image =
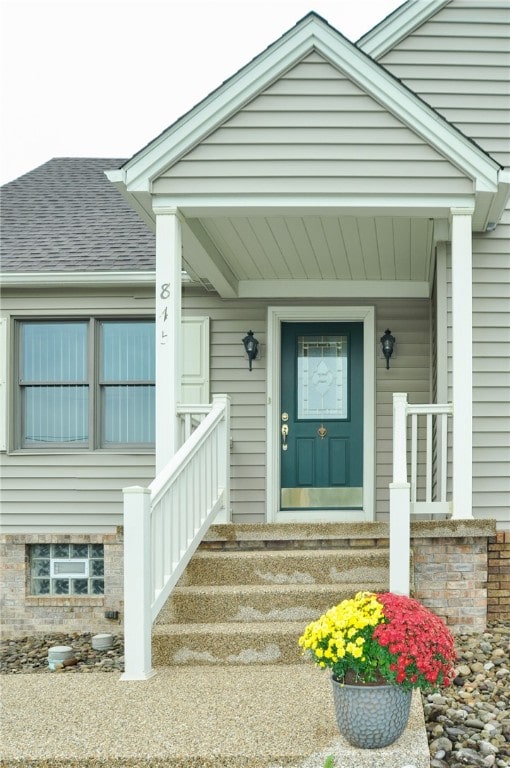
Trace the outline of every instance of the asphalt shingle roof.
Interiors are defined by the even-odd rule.
[[[104,175],[104,170],[117,168],[126,161],[121,159],[56,158],[1,187],[1,267],[3,272],[104,271],[135,271],[152,270],[155,266],[155,235]]]

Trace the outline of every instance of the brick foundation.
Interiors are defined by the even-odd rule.
[[[414,558],[414,596],[446,621],[454,633],[468,633],[485,631],[487,620],[487,538],[462,537],[446,538],[415,538],[412,543]]]
[[[75,632],[118,632],[122,622],[123,592],[123,543],[122,532],[119,528],[115,534],[4,534],[0,536],[0,558],[2,565],[0,580],[0,603],[2,615],[2,636],[8,638],[20,637],[34,633]],[[104,545],[105,585],[105,596],[35,596],[30,594],[30,577],[29,546],[38,543],[68,543],[81,544],[97,543]],[[111,620],[104,617],[105,611],[119,611],[119,620]]]
[[[7,534],[0,536],[0,558],[2,562],[0,589],[0,601],[4,638],[15,638],[33,633],[122,631],[123,593],[123,549],[122,528],[113,534]],[[454,633],[479,632],[486,628],[487,620],[496,619],[510,620],[510,531],[496,533],[494,521],[446,520],[412,522],[411,532],[414,576],[412,587],[414,596],[446,620]],[[104,543],[105,569],[105,595],[76,597],[58,596],[34,596],[30,594],[28,547],[33,543]],[[313,536],[309,532],[301,538],[262,537],[257,541],[254,536],[235,537],[236,526],[228,527],[229,536],[211,537],[200,546],[209,549],[234,549],[282,548],[307,549],[315,545],[324,548],[379,549],[388,547],[388,526],[382,522],[355,526],[336,526],[334,534],[326,539],[321,529]],[[109,620],[104,617],[105,611],[119,611],[119,620]]]
[[[490,538],[488,544],[488,620],[497,620],[510,621],[510,530],[496,532],[495,536]]]

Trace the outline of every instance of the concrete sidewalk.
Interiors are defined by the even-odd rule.
[[[395,745],[379,750],[356,750],[339,737],[334,717],[331,686],[328,675],[313,667],[304,664],[285,666],[160,668],[152,679],[145,682],[121,682],[117,673],[4,675],[0,680],[2,713],[0,765],[6,768],[77,768],[97,766],[136,768],[188,767],[193,768],[280,768],[287,765],[296,768],[322,768],[327,755],[335,755],[334,768],[429,768],[430,762],[420,696],[415,694],[408,728]]]

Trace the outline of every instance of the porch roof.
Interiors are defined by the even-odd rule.
[[[453,207],[473,210],[473,230],[481,231],[498,222],[510,187],[497,162],[314,12],[309,14],[298,24],[120,168],[106,174],[152,228],[158,214],[178,209],[183,219],[183,267],[193,276],[216,290],[222,297],[295,296],[429,296],[433,270],[434,244],[449,239],[448,221]],[[315,93],[294,90],[296,82],[305,82],[311,65],[324,72],[324,86],[317,103]],[[286,100],[278,115],[270,115],[274,104]]]

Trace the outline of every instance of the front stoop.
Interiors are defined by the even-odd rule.
[[[395,744],[380,750],[360,750],[350,747],[337,733],[329,674],[303,659],[296,641],[307,623],[335,603],[362,589],[383,590],[388,588],[387,525],[363,524],[352,527],[345,525],[297,526],[213,526],[160,616],[153,632],[153,660],[157,674],[146,681],[121,681],[115,674],[45,675],[6,675],[2,682],[3,717],[1,723],[2,767],[7,768],[202,768],[322,768],[328,755],[334,756],[334,768],[431,768],[420,695],[414,695],[409,726]],[[55,722],[55,702],[60,715]]]
[[[156,666],[191,664],[230,664],[237,665],[302,663],[302,654],[297,642],[306,625],[330,607],[361,590],[383,591],[388,589],[389,554],[384,526],[328,524],[313,525],[249,525],[213,526],[162,611],[153,630],[153,661]]]
[[[6,675],[2,682],[3,714],[0,729],[2,759],[0,763],[5,768],[174,768],[322,768],[327,755],[334,755],[334,768],[428,768],[430,763],[420,697],[414,696],[408,728],[395,744],[380,750],[360,750],[352,748],[339,736],[335,720],[331,686],[327,673],[305,664],[283,665],[162,667],[151,680],[143,682],[122,682],[115,674],[43,675]],[[58,702],[58,725],[55,720],[55,702]]]

